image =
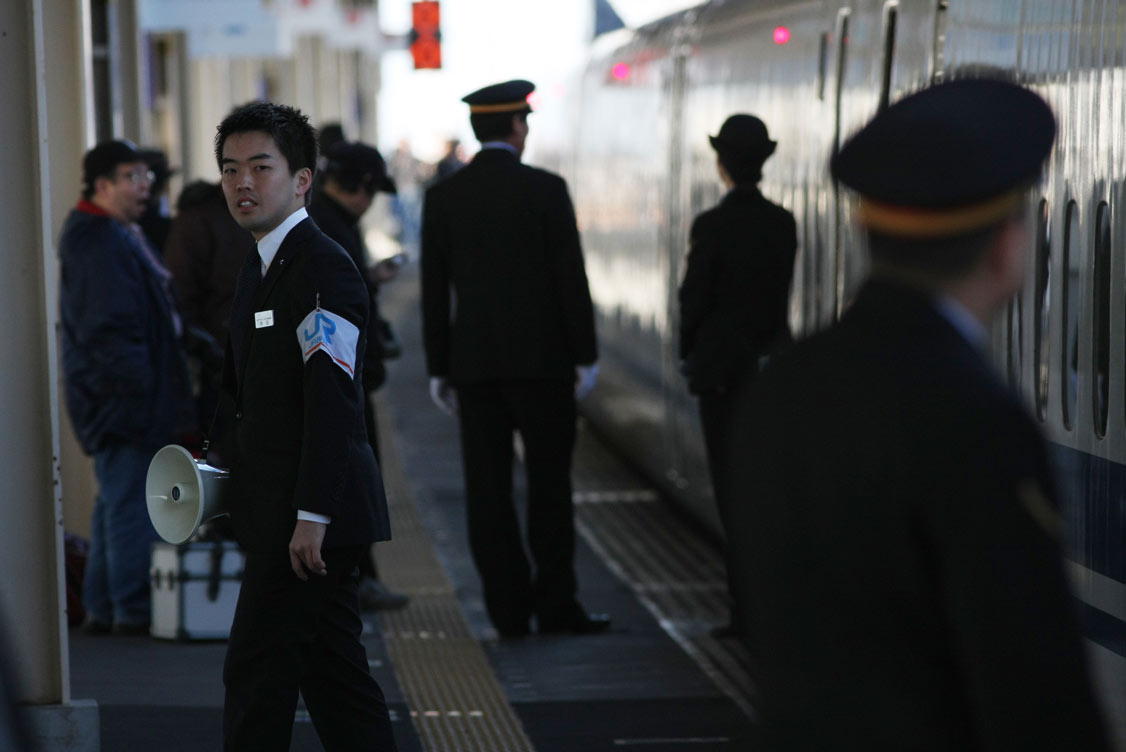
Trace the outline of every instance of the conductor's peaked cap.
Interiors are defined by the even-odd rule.
[[[528,97],[535,89],[535,85],[529,81],[518,79],[483,87],[463,97],[462,101],[469,105],[471,114],[486,114],[497,113],[531,111],[531,107],[528,103]]]
[[[879,113],[841,148],[829,163],[832,176],[861,195],[860,221],[871,230],[904,237],[938,237],[955,235],[986,228],[1015,211],[1023,199],[1024,191],[1038,179],[1056,135],[1056,121],[1047,103],[1037,94],[1016,84],[998,80],[966,78],[934,86],[907,96]]]

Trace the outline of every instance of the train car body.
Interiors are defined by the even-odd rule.
[[[800,232],[790,314],[797,337],[823,327],[838,318],[866,272],[865,250],[853,223],[853,202],[828,178],[827,161],[834,149],[885,104],[939,80],[986,67],[1010,75],[1043,95],[1056,112],[1061,131],[1043,179],[1029,200],[1029,238],[1034,247],[1023,291],[993,326],[996,365],[1040,419],[1057,465],[1067,523],[1069,562],[1113,715],[1121,728],[1126,705],[1126,334],[1126,257],[1123,253],[1126,172],[1126,0],[858,0],[854,2],[718,0],[634,30],[622,30],[596,39],[580,75],[558,100],[546,99],[537,115],[552,123],[538,156],[567,176],[575,200],[598,317],[602,376],[584,411],[688,513],[718,533],[695,402],[688,393],[677,363],[677,297],[691,220],[722,195],[708,138],[730,113],[749,112],[763,118],[779,145],[764,169],[763,194],[793,212]]]

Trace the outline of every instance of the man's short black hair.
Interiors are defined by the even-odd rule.
[[[317,135],[307,116],[297,109],[286,105],[269,102],[254,102],[236,108],[218,125],[215,141],[215,154],[220,170],[222,170],[223,150],[226,139],[231,135],[256,131],[267,133],[271,136],[280,153],[285,157],[291,175],[304,167],[315,173],[317,157]]]
[[[530,110],[520,112],[508,112],[471,114],[470,121],[474,134],[478,141],[483,142],[504,140],[513,134],[513,117],[521,117],[525,122]]]
[[[932,239],[906,239],[869,231],[867,235],[869,253],[875,272],[906,273],[931,285],[938,285],[964,277],[980,264],[1007,223],[1024,215],[1012,215],[1004,221],[979,230],[957,236]]]

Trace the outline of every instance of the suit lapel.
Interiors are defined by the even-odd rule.
[[[241,277],[232,312],[231,327],[232,342],[238,365],[238,381],[240,396],[245,371],[256,330],[254,323],[254,313],[269,309],[269,299],[277,283],[293,264],[308,239],[316,230],[315,224],[309,219],[305,219],[289,231],[280,246],[264,277],[259,280],[261,260],[255,248],[242,273],[248,277],[245,281]]]

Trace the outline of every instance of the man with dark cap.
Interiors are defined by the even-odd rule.
[[[576,433],[576,403],[593,387],[598,369],[593,312],[574,213],[564,180],[519,162],[528,132],[530,82],[517,80],[483,88],[465,97],[472,127],[483,148],[467,166],[427,190],[424,212],[421,267],[424,340],[432,396],[441,409],[459,415],[470,543],[490,619],[502,638],[528,635],[533,615],[539,632],[593,633],[605,630],[611,621],[605,615],[590,615],[579,605],[573,561],[575,543],[570,468]],[[513,432],[521,436],[528,482],[528,545],[534,564],[526,556],[512,495]]]
[[[1026,265],[1028,196],[1053,145],[1056,121],[1043,99],[1013,83],[968,78],[924,89],[885,109],[843,146],[830,164],[833,177],[859,195],[857,214],[868,241],[872,274],[838,324],[779,355],[750,392],[738,429],[747,465],[732,470],[753,503],[732,510],[736,584],[760,697],[757,706],[765,750],[1105,750],[1108,743],[1095,701],[1061,553],[1061,522],[1044,442],[1018,398],[997,377],[986,354],[990,318],[1021,288]]]
[[[169,179],[176,174],[176,170],[170,167],[166,153],[162,150],[146,148],[139,150],[148,167],[152,177],[146,209],[138,222],[151,246],[163,257],[165,247],[171,224],[167,192]]]
[[[748,502],[744,495],[730,487],[728,460],[732,453],[733,408],[739,391],[748,387],[772,353],[791,339],[788,323],[788,303],[796,249],[796,227],[792,214],[763,197],[757,186],[762,176],[762,165],[776,148],[762,120],[747,114],[730,115],[716,136],[708,137],[717,155],[717,172],[727,191],[719,205],[699,215],[692,224],[687,265],[680,291],[680,355],[690,391],[697,395],[715,501],[722,525],[727,530],[731,504]],[[730,623],[712,630],[716,637],[738,636],[739,608],[733,599]]]
[[[151,544],[159,539],[147,513],[145,483],[149,463],[158,448],[196,428],[188,371],[180,341],[184,329],[171,295],[170,276],[136,224],[145,209],[152,174],[142,156],[128,141],[107,141],[99,144],[84,155],[82,199],[67,218],[60,238],[60,310],[66,402],[80,445],[93,456],[98,488],[91,527],[91,539],[83,586],[83,602],[88,614],[87,632],[137,634],[147,632],[151,612],[149,574]]]
[[[391,258],[371,265],[360,221],[371,206],[377,192],[395,193],[395,184],[387,175],[385,163],[377,149],[366,144],[340,141],[331,146],[322,157],[320,185],[308,207],[308,213],[324,233],[341,245],[363,275],[369,294],[372,325],[368,327],[366,352],[363,373],[363,390],[369,398],[386,380],[384,339],[380,332],[390,332],[390,325],[379,316],[378,293],[380,284],[391,280],[398,274],[399,265]],[[358,592],[361,609],[368,610],[398,608],[407,605],[408,596],[390,591],[379,579],[372,555],[361,559]],[[378,461],[380,455],[374,406],[369,400],[364,413],[368,441]]]

